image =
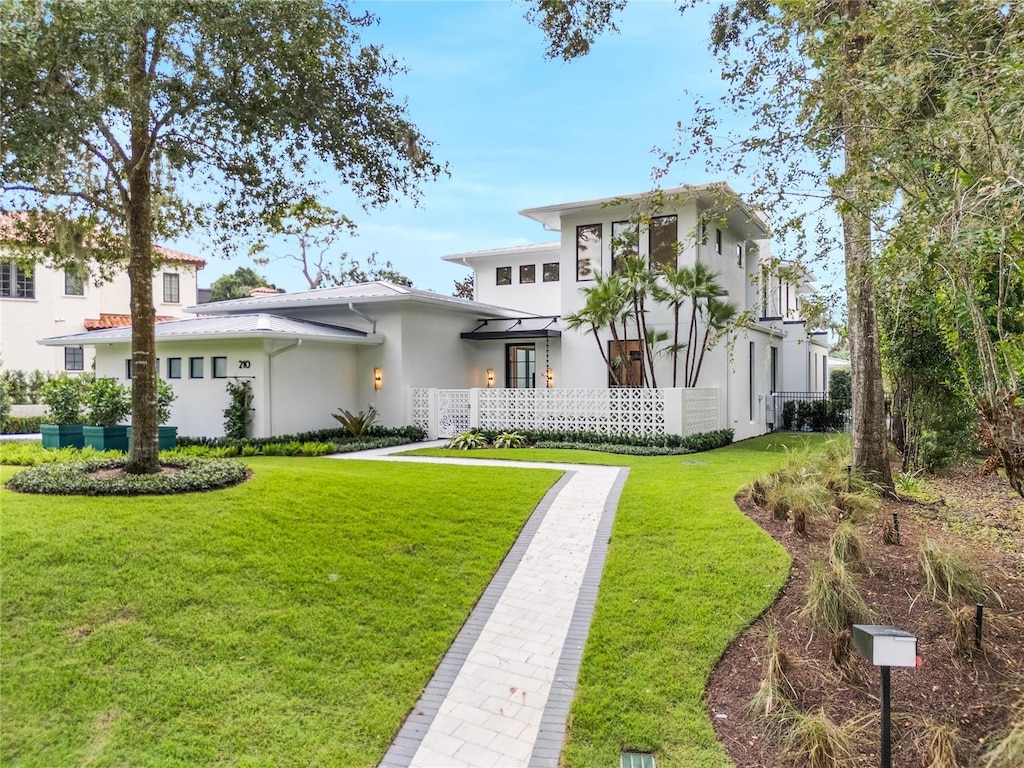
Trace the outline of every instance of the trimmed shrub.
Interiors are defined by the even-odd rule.
[[[370,406],[367,411],[360,411],[354,414],[348,410],[340,409],[339,413],[332,414],[333,418],[338,421],[347,432],[353,437],[361,437],[366,434],[369,430],[379,418],[379,414],[373,406]]]
[[[480,432],[468,431],[453,436],[447,441],[444,447],[448,449],[463,450],[468,450],[479,449],[485,447],[488,441]]]
[[[516,449],[524,448],[527,444],[527,441],[525,437],[517,432],[510,432],[501,434],[495,437],[493,442],[495,448],[499,449],[503,448]]]
[[[175,494],[219,489],[240,483],[246,478],[249,469],[243,464],[231,461],[180,457],[162,462],[165,467],[174,468],[175,472],[145,475],[106,474],[123,468],[127,462],[125,458],[111,459],[98,459],[65,463],[50,463],[24,469],[13,476],[5,486],[9,489],[25,493],[101,496],[109,495],[126,496]]]
[[[87,388],[83,399],[87,410],[86,422],[91,425],[107,427],[116,425],[131,413],[131,391],[117,380],[110,378],[100,378],[92,382]]]
[[[43,417],[39,416],[23,417],[25,416],[8,416],[3,422],[1,432],[8,435],[29,434],[35,434],[40,432]]]

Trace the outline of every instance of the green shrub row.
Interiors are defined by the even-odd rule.
[[[311,441],[300,442],[295,440],[284,442],[250,441],[235,440],[227,444],[196,444],[178,445],[175,449],[161,454],[161,456],[176,456],[223,458],[265,456],[294,456],[311,457],[388,447],[405,444],[410,441],[404,437],[381,437],[373,438],[351,439],[342,443]]]
[[[35,434],[40,432],[41,425],[43,416],[7,416],[0,427],[0,434],[12,435],[29,434]]]
[[[367,443],[383,439],[389,439],[397,441],[372,445],[368,447],[384,447],[411,442],[419,442],[426,439],[426,432],[422,428],[414,426],[394,427],[372,426],[359,438],[355,438],[343,427],[326,429],[262,438],[232,438],[179,437],[176,444],[180,447],[201,446],[218,448],[233,447],[240,451],[246,446],[253,446],[259,448],[272,444],[299,443],[333,443],[337,445],[339,453],[348,450],[363,450],[363,448],[343,448],[347,445]]]
[[[669,448],[687,448],[689,452],[708,450],[730,444],[733,438],[733,431],[729,429],[697,434],[685,437],[671,434],[657,435],[615,434],[606,434],[594,431],[516,429],[516,433],[523,436],[530,445],[536,445],[541,442],[556,443],[570,443],[590,445],[597,444],[642,447]],[[485,429],[476,429],[472,431],[483,436],[488,443],[492,443],[498,437],[508,430]]]
[[[0,465],[15,466],[34,466],[42,464],[78,462],[102,458],[124,458],[124,454],[120,451],[98,451],[91,446],[87,446],[81,449],[70,447],[54,449],[45,449],[39,441],[2,441],[0,445]]]
[[[57,495],[126,496],[175,494],[219,489],[242,482],[247,476],[248,468],[240,462],[216,459],[179,457],[161,462],[166,466],[177,468],[177,472],[146,475],[103,475],[104,470],[116,470],[125,467],[126,459],[98,459],[65,463],[51,463],[30,467],[20,471],[9,480],[5,487],[18,492]]]
[[[591,443],[576,441],[559,441],[543,440],[535,443],[533,447],[542,448],[573,449],[588,450],[624,455],[645,456],[682,455],[712,450],[731,444],[733,439],[733,430],[725,429],[682,437],[676,436],[678,444],[673,446],[624,444],[609,440],[601,443]]]

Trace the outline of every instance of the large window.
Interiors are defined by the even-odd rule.
[[[163,273],[163,303],[180,303],[180,276],[176,273]]]
[[[678,240],[678,220],[676,214],[667,216],[656,217],[651,220],[649,230],[649,263],[652,269],[663,270],[668,267],[675,267],[677,260],[676,244]]]
[[[560,262],[552,262],[550,263],[544,263],[542,268],[543,282],[558,282],[560,278]]]
[[[536,264],[531,264],[529,265],[520,265],[519,270],[519,282],[522,284],[532,284],[536,282]]]
[[[577,272],[577,281],[594,280],[595,269],[599,269],[601,264],[602,224],[592,224],[588,225],[577,226],[576,230]]]
[[[70,268],[65,270],[64,275],[64,293],[68,296],[84,296],[85,278],[85,273],[83,269],[79,268]]]
[[[64,367],[66,371],[80,371],[84,370],[84,351],[82,346],[76,347],[64,347],[65,359]]]
[[[7,298],[13,298],[34,299],[34,276],[30,269],[24,268],[12,258],[0,259],[0,297]]]
[[[534,388],[536,384],[536,353],[535,344],[506,344],[507,355],[506,364],[506,388]]]
[[[182,359],[179,357],[173,357],[168,359],[167,364],[167,379],[180,379],[182,376]]]
[[[621,261],[626,258],[635,258],[638,254],[639,229],[637,224],[629,221],[612,222],[612,260],[611,265],[613,273],[621,269]]]
[[[496,267],[496,285],[511,285],[511,266]]]
[[[608,387],[642,387],[642,358],[643,352],[640,340],[622,340],[620,341],[609,341],[609,358],[612,368],[609,372]]]

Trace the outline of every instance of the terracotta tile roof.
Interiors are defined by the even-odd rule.
[[[23,211],[0,211],[0,241],[17,237],[18,233],[16,224],[28,221],[27,213]],[[201,269],[206,265],[206,261],[200,257],[161,246],[155,244],[154,251],[158,259],[168,262],[192,264]]]
[[[101,313],[99,319],[87,319],[83,322],[86,330],[90,331],[131,326],[131,315],[125,314]],[[158,323],[176,320],[177,318],[169,316],[155,316],[155,322]]]
[[[250,296],[275,295],[282,292],[274,288],[271,288],[267,286],[261,286],[252,289],[249,293]]]

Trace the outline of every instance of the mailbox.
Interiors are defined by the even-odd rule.
[[[861,655],[875,665],[883,667],[917,667],[917,640],[916,636],[892,626],[880,625],[865,625],[853,624],[852,629],[852,637],[854,645]]]

